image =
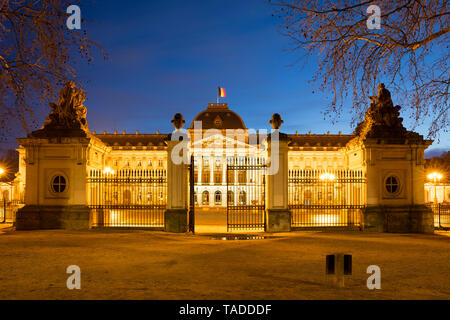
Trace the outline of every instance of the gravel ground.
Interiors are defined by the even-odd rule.
[[[343,299],[450,299],[450,239],[449,231],[432,235],[402,234],[375,234],[355,232],[297,232],[269,235],[268,239],[225,241],[212,239],[210,235],[173,234],[145,231],[91,231],[79,232],[59,230],[49,231],[15,231],[10,228],[2,228],[0,232],[0,299]],[[325,273],[325,255],[339,252],[353,254],[353,274],[346,277],[345,288],[335,288]],[[66,268],[70,265],[78,265],[81,269],[81,290],[68,290],[66,286]],[[370,265],[378,265],[381,269],[381,290],[368,290],[366,269]]]

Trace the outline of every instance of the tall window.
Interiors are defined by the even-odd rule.
[[[246,171],[244,170],[239,170],[238,173],[238,183],[243,184],[245,184],[247,182]]]
[[[202,183],[205,184],[209,184],[211,179],[210,174],[210,170],[209,165],[207,168],[206,166],[202,168]]]
[[[198,169],[196,166],[194,169],[194,183],[198,183]]]
[[[131,191],[129,190],[125,190],[123,193],[123,200],[125,205],[129,205],[131,202]]]
[[[215,194],[215,203],[216,205],[220,205],[222,201],[222,193],[220,191],[216,191]]]
[[[208,191],[204,191],[202,194],[202,204],[205,205],[209,205],[209,193]]]
[[[229,170],[227,171],[227,175],[228,183],[230,184],[234,184],[235,180],[235,171],[233,170]]]
[[[240,191],[239,196],[239,204],[241,205],[245,205],[247,203],[246,192],[244,191]]]
[[[311,205],[311,200],[312,196],[311,194],[311,190],[305,190],[304,193],[304,204],[307,205]]]
[[[223,171],[215,169],[217,170],[214,173],[214,182],[215,184],[219,184],[222,183],[222,172]]]
[[[234,205],[234,192],[229,190],[227,193],[227,199],[228,205]]]

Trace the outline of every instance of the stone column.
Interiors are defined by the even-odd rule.
[[[39,136],[33,133],[27,138],[19,138],[18,141],[27,154],[25,164],[26,177],[25,200],[25,206],[18,210],[16,218],[16,230],[45,229],[89,229],[89,209],[87,205],[86,181],[87,165],[87,151],[92,142],[84,133],[77,137],[73,136],[61,137],[62,133],[49,133],[41,131]]]
[[[434,233],[433,216],[432,210],[424,205],[424,150],[433,142],[425,139],[417,133],[408,130],[402,125],[403,120],[400,116],[400,106],[394,106],[390,93],[383,84],[379,84],[378,96],[370,97],[371,103],[363,122],[359,123],[354,133],[355,137],[348,145],[360,146],[367,177],[367,206],[364,211],[362,227],[367,231],[388,232],[407,232]]]
[[[168,147],[167,150],[167,189],[168,187],[167,209],[165,213],[165,231],[168,232],[182,233],[187,231],[188,225],[188,170],[188,165],[186,159],[190,159],[187,153],[187,140],[179,141],[179,137],[182,135],[181,131],[184,121],[181,114],[176,114],[172,122],[174,125],[176,130],[169,136],[169,140],[166,142]],[[187,138],[185,135],[183,139]]]
[[[270,122],[274,130],[268,140],[268,154],[270,162],[267,172],[266,185],[266,200],[267,205],[266,224],[266,232],[287,232],[291,231],[291,213],[288,208],[288,139],[286,135],[278,131],[283,121],[278,114],[274,114]]]
[[[364,143],[366,162],[367,186],[367,206],[364,211],[363,227],[365,231],[385,232],[424,233],[434,233],[433,212],[424,205],[424,149],[428,146],[427,142],[416,144],[380,144],[368,138]],[[391,187],[393,177],[395,181],[395,190]]]

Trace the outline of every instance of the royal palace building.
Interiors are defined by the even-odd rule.
[[[52,110],[42,128],[29,134],[26,138],[19,138],[20,169],[15,181],[17,197],[23,198],[24,206],[17,212],[16,229],[67,228],[79,229],[96,228],[143,228],[173,232],[184,232],[194,229],[196,213],[208,211],[225,214],[227,231],[254,231],[282,232],[305,228],[340,228],[379,232],[433,232],[433,213],[424,204],[424,150],[433,142],[404,128],[399,113],[400,106],[393,106],[389,91],[380,84],[378,96],[372,97],[365,118],[351,135],[337,134],[286,134],[282,132],[282,118],[275,113],[269,121],[273,129],[269,132],[247,128],[243,119],[225,103],[210,103],[184,128],[185,122],[181,114],[176,114],[172,120],[175,130],[171,133],[148,134],[137,132],[97,133],[88,129],[84,93],[69,82],[61,92],[58,103],[51,104]]]

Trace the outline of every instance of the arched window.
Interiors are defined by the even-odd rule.
[[[205,205],[209,205],[209,193],[208,191],[204,191],[202,194],[202,204]]]
[[[216,205],[220,205],[222,201],[222,193],[220,191],[216,191],[215,194],[215,203]]]
[[[247,203],[246,192],[244,191],[240,191],[239,196],[239,204],[244,205]]]
[[[234,192],[229,190],[227,193],[227,199],[228,205],[234,205]]]

